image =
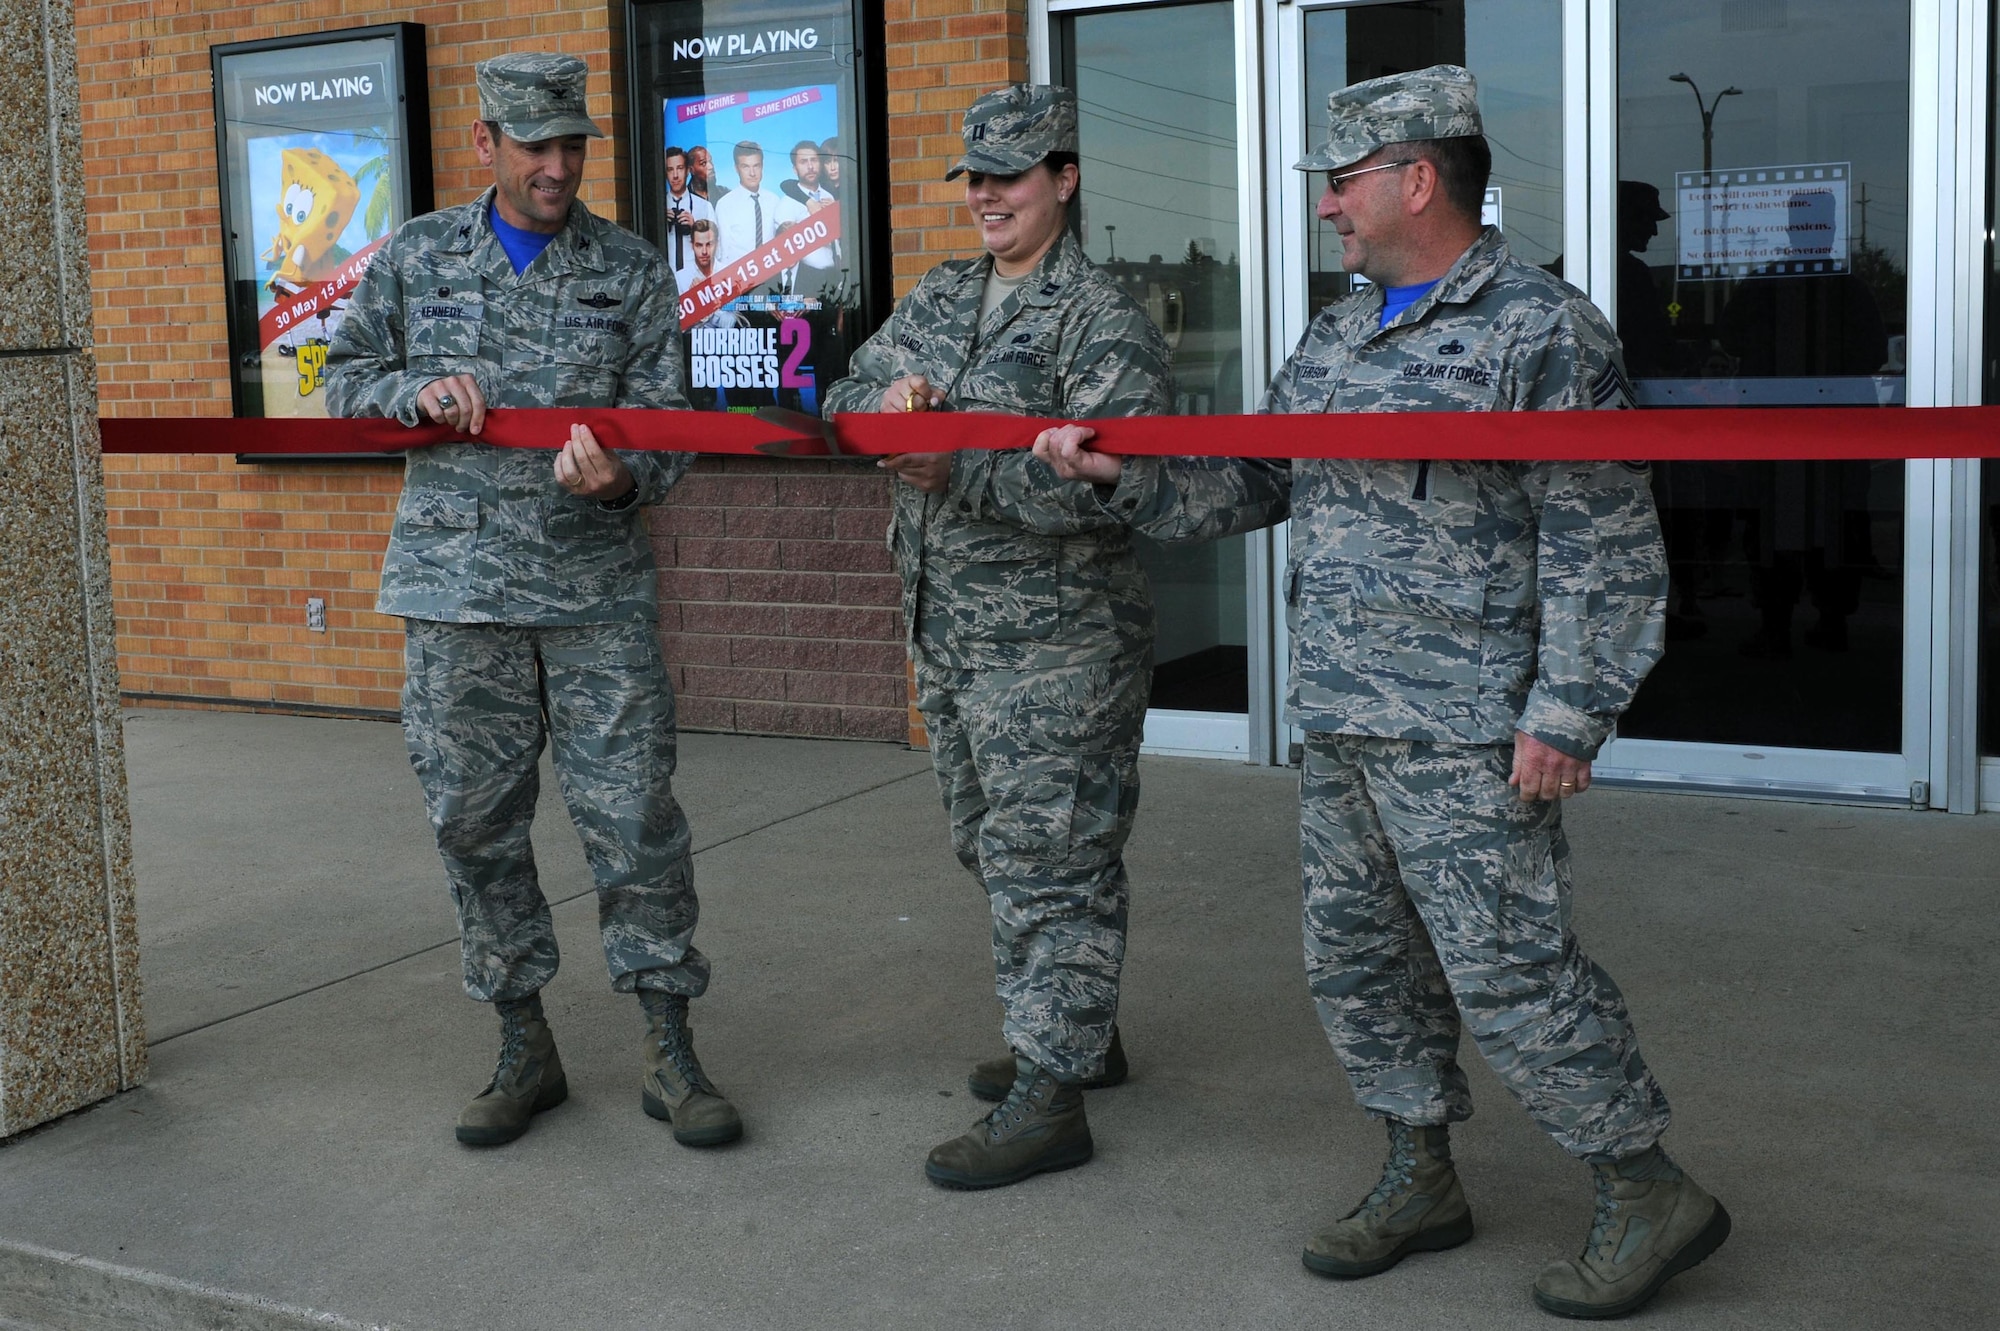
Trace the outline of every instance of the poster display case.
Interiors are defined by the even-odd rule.
[[[845,374],[850,354],[890,309],[888,245],[877,220],[888,216],[879,42],[862,44],[882,31],[879,0],[630,0],[627,21],[634,189],[639,227],[675,267],[691,401],[698,409],[750,411],[772,405],[816,414],[825,387]]]
[[[360,276],[397,225],[432,208],[428,111],[422,26],[400,23],[211,47],[216,116],[233,404],[237,416],[282,418],[325,417],[326,351]]]

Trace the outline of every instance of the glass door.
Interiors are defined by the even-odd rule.
[[[1244,327],[1245,276],[1235,0],[1202,0],[1196,3],[1064,12],[1052,20],[1049,65],[1054,81],[1076,89],[1079,101],[1081,236],[1087,255],[1147,310],[1173,350],[1178,415],[1243,412],[1246,382]],[[1146,729],[1147,751],[1252,756],[1253,697],[1267,667],[1251,596],[1260,535],[1195,547],[1166,548],[1145,541],[1139,552],[1152,580],[1159,625],[1152,702]]]
[[[1911,194],[1911,7],[1874,0],[1829,0],[1813,5],[1692,0],[1670,6],[1619,0],[1616,21],[1615,315],[1640,406],[1665,408],[1850,406],[1898,410],[1909,401]],[[1907,802],[1920,771],[1907,752],[1912,690],[1923,690],[1922,643],[1913,643],[1906,605],[1916,551],[1908,521],[1913,466],[1902,462],[1716,462],[1660,463],[1653,474],[1671,574],[1666,655],[1641,690],[1602,763],[1641,778]]]
[[[1318,180],[1290,167],[1327,136],[1326,103],[1329,92],[1357,81],[1444,63],[1463,64],[1476,75],[1493,164],[1484,217],[1501,228],[1514,255],[1561,275],[1568,255],[1583,250],[1569,239],[1565,190],[1565,86],[1579,103],[1584,93],[1564,54],[1564,0],[1421,0],[1400,3],[1336,0],[1316,4],[1266,0],[1272,38],[1273,94],[1266,99],[1268,141],[1274,146],[1267,166],[1268,192],[1278,202],[1271,219],[1272,364],[1280,364],[1321,308],[1353,291],[1356,281],[1341,270],[1339,239],[1314,216]],[[1289,648],[1281,612],[1274,617],[1274,693],[1282,699]],[[1280,529],[1274,557],[1282,567],[1284,531]],[[1303,737],[1288,729],[1287,748]]]

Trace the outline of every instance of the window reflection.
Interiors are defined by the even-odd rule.
[[[1900,406],[1904,401],[1908,190],[1909,6],[1850,0],[1813,4],[1692,0],[1671,6],[1620,1],[1617,322],[1641,406]],[[1900,463],[1662,463],[1654,473],[1672,580],[1667,653],[1619,729],[1625,736],[1886,752],[1900,749],[1904,466]]]
[[[1463,64],[1478,77],[1482,115],[1495,161],[1485,219],[1502,228],[1516,257],[1562,273],[1562,209],[1561,6],[1557,0],[1421,0],[1417,2],[1309,11],[1304,17],[1306,143],[1315,146],[1326,138],[1325,108],[1328,94],[1351,83],[1443,63]],[[1356,282],[1340,266],[1341,245],[1333,229],[1317,221],[1313,211],[1319,184],[1305,191],[1309,314],[1353,291]]]
[[[1983,516],[1980,567],[1980,608],[1978,654],[1978,701],[1981,754],[2000,755],[2000,706],[1993,694],[1995,680],[2000,678],[2000,461],[1989,459],[1981,463],[1981,512]],[[2000,225],[2000,133],[2000,65],[1992,62],[2000,56],[2000,25],[1993,25],[1989,67],[1988,139],[1989,143],[1985,324],[1982,352],[1984,404],[2000,406],[2000,251],[1995,248],[1995,228]]]
[[[1212,2],[1075,16],[1056,25],[1056,66],[1078,95],[1083,243],[1087,254],[1145,308],[1173,350],[1178,414],[1240,413],[1244,408],[1236,104],[1233,5]],[[1152,583],[1159,627],[1152,705],[1161,709],[1246,713],[1249,693],[1245,538],[1170,550],[1142,540],[1139,554]]]

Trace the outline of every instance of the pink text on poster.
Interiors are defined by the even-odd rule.
[[[680,122],[685,123],[718,111],[739,105],[748,100],[748,95],[744,93],[728,93],[705,98],[680,106],[677,111],[677,117]]]
[[[746,123],[815,103],[823,99],[819,88],[806,88],[789,94],[781,98],[748,107],[743,111],[743,118]]]

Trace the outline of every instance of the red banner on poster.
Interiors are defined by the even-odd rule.
[[[840,205],[834,203],[814,213],[756,251],[718,269],[704,281],[681,294],[678,310],[681,329],[685,330],[716,313],[723,306],[798,265],[806,256],[826,249],[842,238]]]
[[[331,311],[335,303],[350,294],[388,237],[384,235],[349,257],[331,277],[318,281],[290,296],[280,295],[275,305],[261,316],[259,322],[259,348],[267,349],[280,338],[308,318]]]

